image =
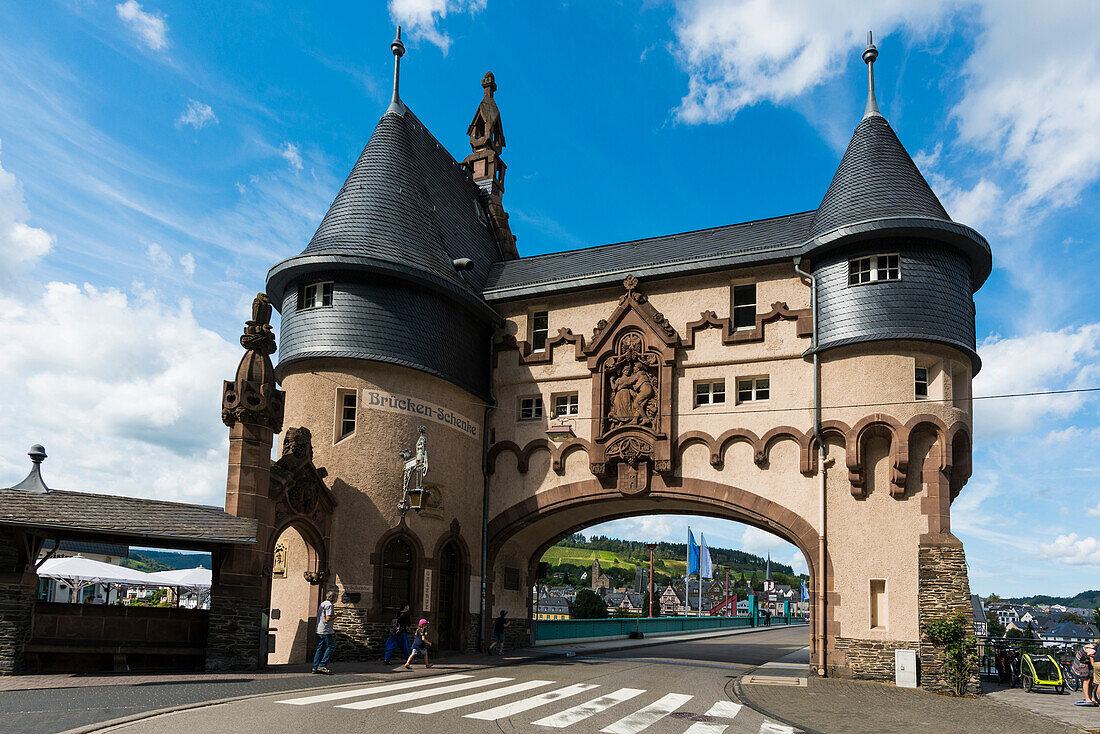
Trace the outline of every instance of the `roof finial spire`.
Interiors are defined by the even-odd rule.
[[[391,50],[395,58],[393,92],[391,103],[387,111],[403,115],[405,111],[405,107],[399,97],[399,87],[400,61],[405,52],[405,48],[401,39],[401,27],[398,25],[395,39],[391,44]]]
[[[867,103],[865,110],[864,118],[872,116],[881,116],[876,102],[873,65],[878,56],[878,52],[877,48],[872,41],[872,32],[868,30],[868,44],[862,55],[863,61],[867,64],[868,70],[868,82],[869,86]]]

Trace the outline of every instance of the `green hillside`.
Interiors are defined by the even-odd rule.
[[[570,565],[590,567],[598,556],[602,568],[606,573],[611,569],[627,571],[632,574],[638,565],[648,568],[648,560],[634,560],[623,557],[615,552],[571,547],[553,546],[544,554],[542,561],[548,563],[552,568],[564,565]],[[654,559],[655,576],[682,577],[686,571],[686,562],[669,559]]]

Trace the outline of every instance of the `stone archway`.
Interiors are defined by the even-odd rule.
[[[272,561],[269,600],[269,625],[268,664],[297,663],[307,662],[315,646],[316,610],[321,600],[322,585],[317,582],[323,549],[319,545],[320,539],[316,529],[299,522],[291,522],[275,535],[271,555]]]

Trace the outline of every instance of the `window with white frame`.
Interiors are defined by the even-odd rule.
[[[541,396],[533,396],[520,398],[519,403],[519,420],[536,420],[543,418],[543,402]]]
[[[725,403],[725,387],[724,380],[713,380],[711,381],[697,381],[695,384],[695,391],[694,406],[698,407]]]
[[[900,259],[898,254],[888,254],[849,259],[849,286],[881,281],[895,281],[900,280]]]
[[[554,417],[575,416],[579,414],[579,398],[577,393],[570,393],[566,394],[558,394],[554,396]]]
[[[919,400],[924,400],[929,398],[929,371],[927,367],[916,366],[914,373],[915,398]]]
[[[734,329],[749,328],[755,327],[757,306],[756,283],[733,285],[732,294],[732,325]]]
[[[333,303],[333,282],[318,282],[300,286],[298,294],[298,305],[297,310],[303,310],[322,307],[331,307]]]
[[[548,338],[548,311],[536,311],[531,313],[530,320],[530,338],[533,351],[541,351],[545,350]]]
[[[754,378],[741,378],[737,380],[737,403],[742,403],[766,400],[770,397],[770,379],[767,377],[756,377]]]
[[[337,422],[336,440],[338,441],[355,432],[356,427],[357,395],[355,390],[349,389],[339,389],[337,393],[337,409],[338,413]]]

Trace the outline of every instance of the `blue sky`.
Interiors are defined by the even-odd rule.
[[[221,380],[231,376],[240,352],[235,338],[269,266],[303,248],[389,101],[394,22],[407,27],[401,97],[459,160],[469,151],[465,130],[480,97],[480,77],[492,69],[508,141],[506,206],[523,255],[573,248],[813,209],[818,205],[863,108],[865,71],[859,55],[870,27],[882,54],[876,67],[880,106],[953,217],[980,229],[992,243],[996,270],[976,298],[983,370],[975,382],[978,395],[1100,386],[1100,299],[1096,296],[1100,188],[1100,17],[1087,2],[927,1],[914,10],[906,3],[731,1],[536,3],[502,0],[392,0],[388,3],[201,3],[161,0],[75,0],[26,3],[4,0],[0,39],[0,385],[0,480],[17,481],[26,472],[25,446],[42,441],[51,455],[45,473],[54,486],[219,504],[223,499],[226,441],[217,413]],[[978,592],[1073,594],[1100,581],[1100,402],[1095,394],[977,401],[975,475],[953,508],[953,529],[966,542],[972,585]],[[793,548],[753,528],[699,518],[710,542],[795,560]],[[624,537],[682,539],[684,518],[644,518],[610,526]]]

